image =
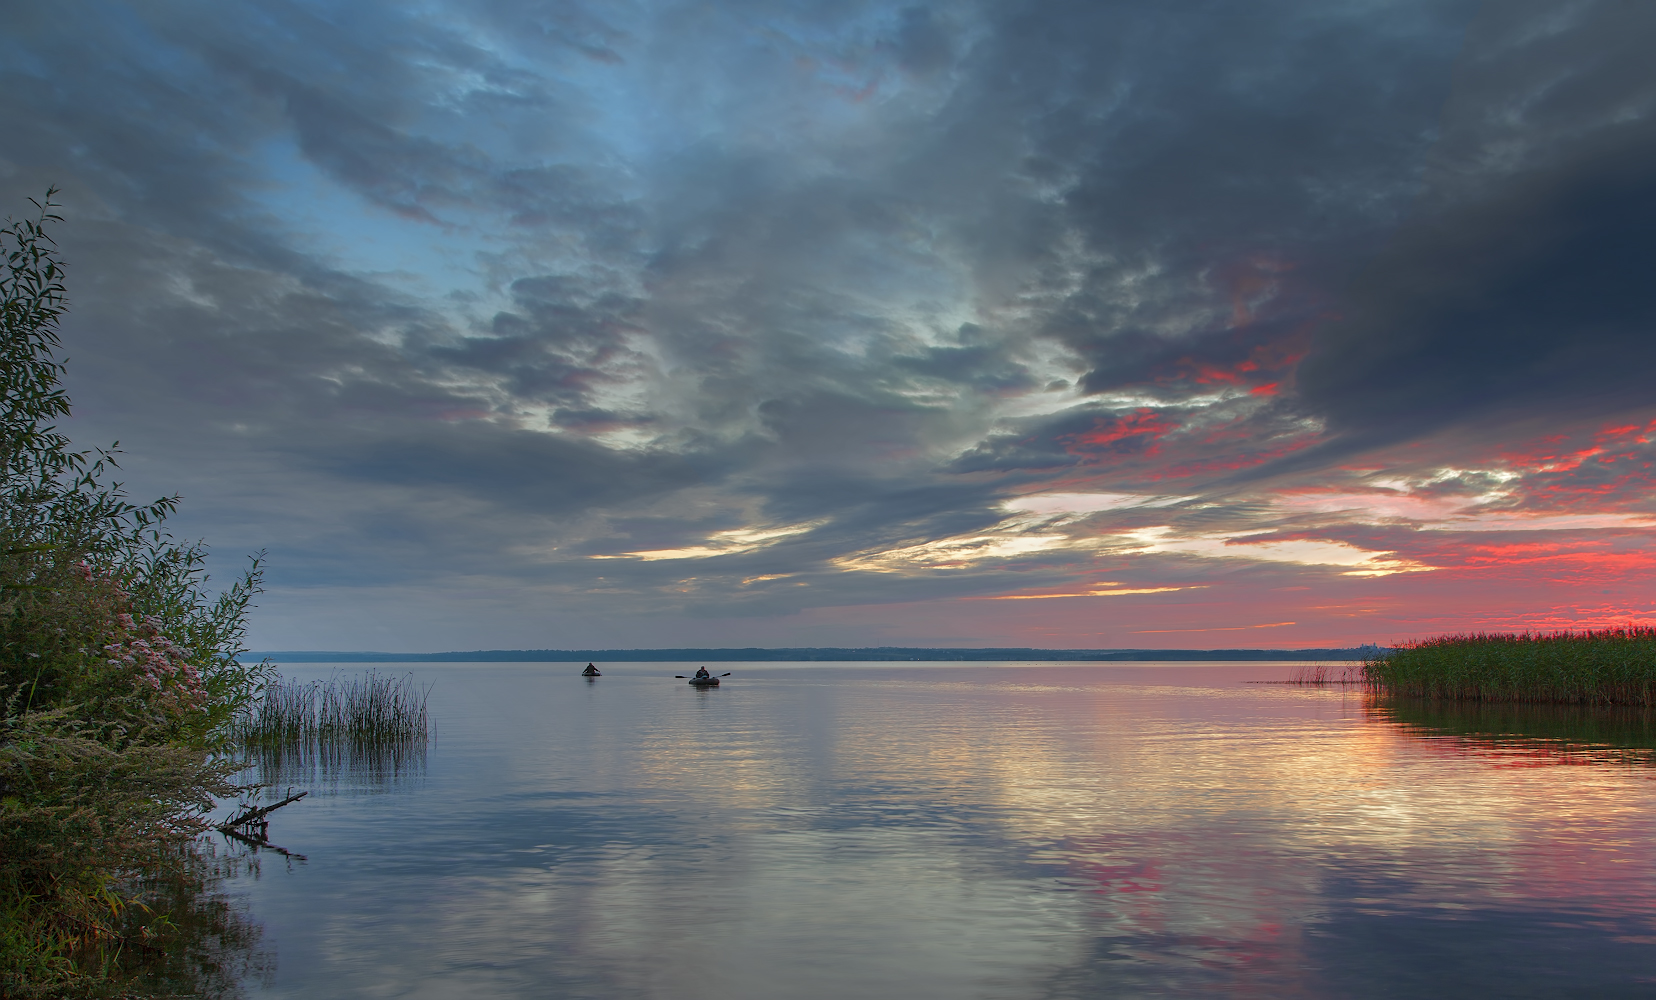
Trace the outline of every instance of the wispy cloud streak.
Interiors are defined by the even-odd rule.
[[[81,440],[123,440],[134,489],[187,494],[185,529],[229,552],[269,548],[273,575],[254,641],[268,647],[395,648],[715,643],[1128,645],[1259,628],[1273,643],[1324,645],[1502,622],[1647,620],[1653,495],[1656,166],[1656,16],[1640,4],[1298,3],[1162,5],[1085,2],[609,4],[452,0],[423,6],[249,2],[10,6],[0,44],[0,193],[15,212],[52,182],[65,188],[74,311],[68,334]]]

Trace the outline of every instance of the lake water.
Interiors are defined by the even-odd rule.
[[[297,776],[314,794],[272,815],[270,839],[305,860],[263,852],[260,872],[230,884],[263,927],[274,970],[248,992],[268,997],[971,998],[1234,995],[1268,997],[1656,996],[1656,787],[1645,718],[1491,717],[1394,713],[1354,690],[1246,684],[1289,677],[1299,664],[739,664],[719,690],[690,690],[678,664],[602,664],[605,676],[589,684],[572,664],[376,664],[429,685],[435,736],[424,762],[330,778]],[[305,664],[283,670],[303,679],[366,668]]]

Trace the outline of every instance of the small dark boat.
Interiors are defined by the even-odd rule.
[[[691,686],[698,687],[716,687],[720,685],[720,678],[716,676],[711,676],[707,677],[695,677],[689,678],[688,682]]]
[[[581,673],[581,677],[594,678],[601,676],[600,672],[593,663],[589,663]]]

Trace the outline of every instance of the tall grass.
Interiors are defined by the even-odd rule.
[[[376,782],[398,778],[422,767],[429,737],[428,690],[418,687],[409,675],[399,678],[371,671],[359,676],[304,683],[281,677],[265,686],[261,700],[237,721],[236,736],[248,764],[258,767],[263,784],[305,782],[351,775]]]
[[[1277,683],[1296,685],[1319,686],[1334,684],[1359,684],[1365,682],[1362,665],[1353,663],[1339,664],[1316,663],[1300,666],[1293,673],[1289,680]]]
[[[390,742],[427,739],[429,731],[427,704],[428,689],[417,688],[411,676],[398,678],[371,671],[346,679],[336,677],[307,684],[280,677],[266,686],[258,703],[240,722],[237,735],[245,744],[299,740],[339,742]]]
[[[1436,699],[1566,704],[1651,706],[1656,703],[1656,627],[1637,626],[1599,630],[1542,634],[1473,634],[1451,635],[1405,644],[1389,655],[1364,663],[1363,679],[1384,693],[1397,696]]]

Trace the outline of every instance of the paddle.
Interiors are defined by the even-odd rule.
[[[691,679],[686,677],[687,675],[674,675],[675,679]],[[731,676],[731,672],[726,672],[717,676],[721,677],[726,677]]]

